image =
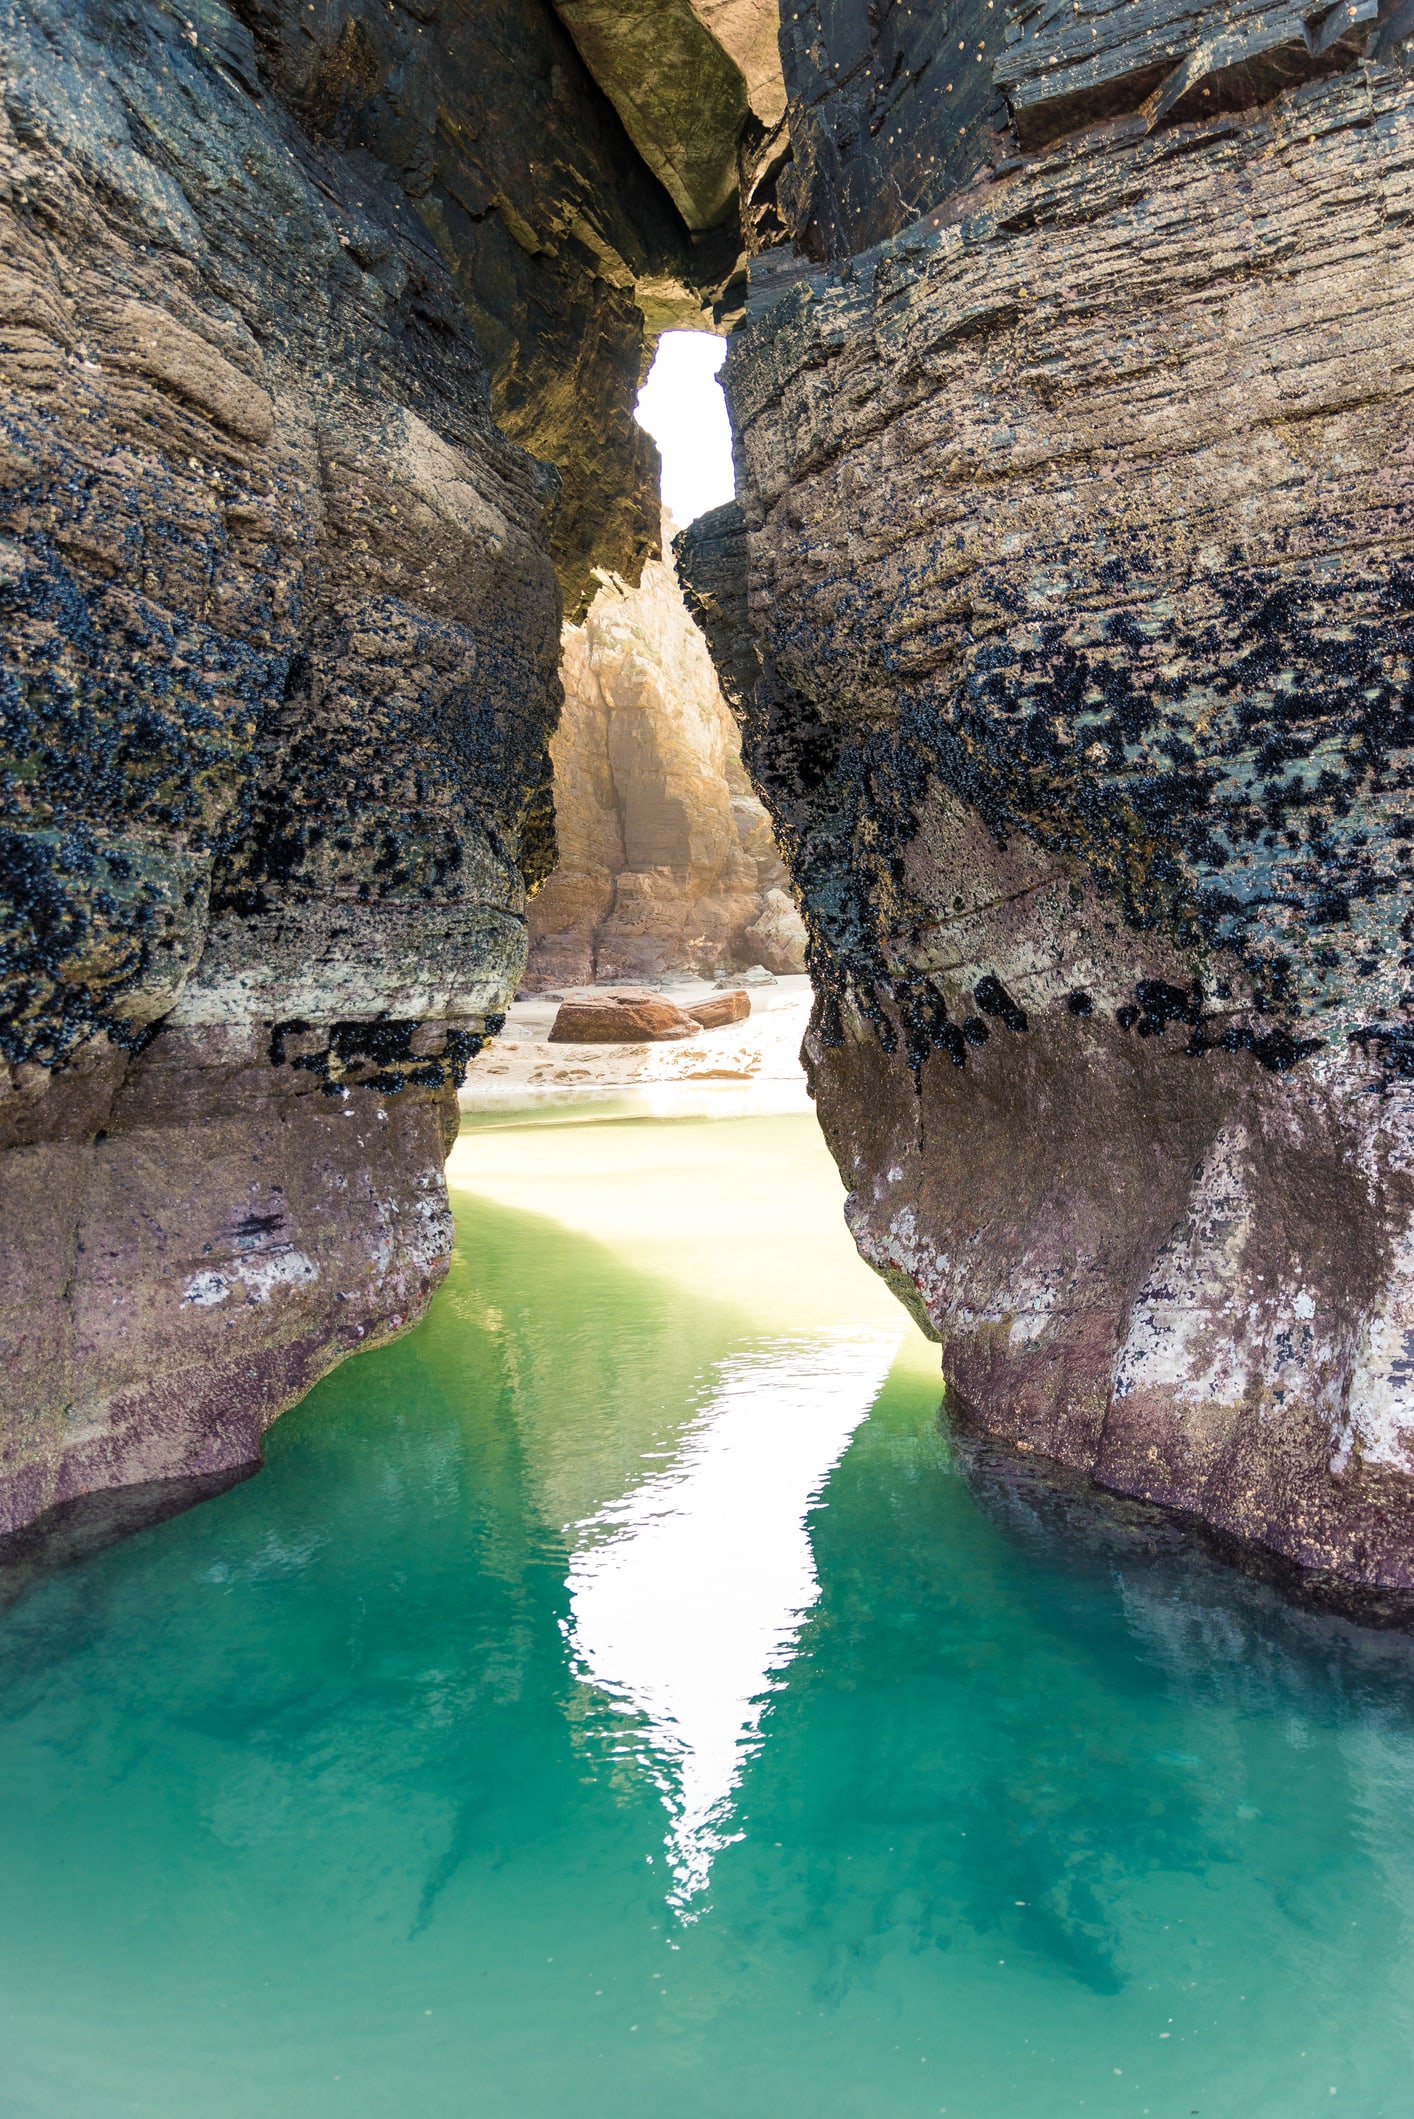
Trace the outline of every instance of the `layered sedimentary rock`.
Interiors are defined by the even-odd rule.
[[[736,267],[744,183],[780,105],[738,5],[688,20],[721,95],[697,101],[690,192],[630,138],[616,59],[544,0],[392,5],[380,0],[25,1],[0,12],[0,589],[5,649],[0,715],[0,1148],[4,1185],[0,1530],[66,1509],[70,1542],[113,1519],[93,1497],[121,1486],[159,1507],[252,1463],[262,1427],[335,1358],[415,1318],[445,1266],[451,1234],[440,1167],[456,1082],[516,988],[526,957],[525,893],[554,866],[547,741],[559,707],[559,628],[608,566],[632,577],[659,541],[655,452],[631,412],[657,330],[700,314]]]
[[[806,920],[819,999],[809,1058],[861,1246],[940,1336],[953,1389],[991,1429],[1351,1585],[1414,1588],[1414,976],[1410,457],[1414,162],[1410,0],[941,0],[928,8],[845,0],[781,11],[778,75],[755,0],[465,1],[27,0],[1,15],[0,594],[4,615],[5,1413],[0,1526],[120,1485],[190,1489],[251,1462],[262,1426],[331,1360],[416,1315],[447,1255],[440,1154],[452,1083],[522,975],[530,884],[552,869],[547,793],[562,618],[606,567],[632,579],[658,539],[652,453],[630,418],[653,332],[698,311],[745,318],[727,364],[742,499],[690,536],[688,582]],[[560,860],[534,918],[541,983],[763,957],[794,916],[764,818],[739,780],[721,705],[649,711],[670,629],[612,585],[569,648]]]
[[[707,975],[758,961],[781,973],[803,969],[804,934],[762,806],[741,764],[739,733],[720,690],[703,638],[688,616],[671,565],[650,562],[637,589],[606,579],[581,626],[566,626],[562,651],[566,703],[552,743],[559,865],[528,906],[531,951],[526,983],[532,990],[685,971]]]
[[[1182,1508],[1334,1580],[1380,1590],[1414,1588],[1414,939],[1410,352],[1414,305],[1414,110],[1405,11],[1182,5],[1140,5],[951,10],[947,72],[966,115],[924,168],[906,86],[885,45],[924,33],[910,10],[803,13],[782,44],[794,99],[809,27],[821,93],[791,118],[798,153],[782,189],[800,246],[760,258],[724,375],[737,435],[740,501],[681,540],[692,600],[745,720],[745,758],[768,803],[807,919],[819,999],[808,1048],[821,1120],[845,1175],[859,1245],[941,1338],[948,1382],[984,1424],[1124,1492]],[[949,93],[936,56],[917,72],[930,128]],[[883,209],[868,174],[894,141],[899,183]]]
[[[0,1529],[105,1487],[225,1475],[256,1457],[260,1428],[333,1360],[416,1316],[444,1268],[450,1237],[440,1161],[455,1082],[516,983],[525,950],[519,834],[556,710],[559,601],[547,546],[556,481],[493,426],[484,366],[438,254],[368,158],[318,152],[263,87],[248,33],[225,9],[24,7],[4,20],[0,509],[4,641],[3,1342]]]
[[[575,5],[554,9],[548,0],[315,0],[242,0],[236,11],[252,24],[261,68],[311,136],[377,162],[393,182],[403,211],[421,222],[447,269],[490,370],[494,415],[504,431],[561,472],[562,492],[550,532],[568,603],[575,610],[593,593],[595,566],[635,577],[644,557],[658,549],[657,453],[632,418],[633,396],[648,356],[644,329],[695,318],[737,256],[734,185],[714,197],[712,214],[688,219],[629,139],[620,112],[633,116],[603,51],[582,37]],[[689,14],[724,86],[697,118],[700,155],[735,172],[738,135],[748,117],[740,73]]]

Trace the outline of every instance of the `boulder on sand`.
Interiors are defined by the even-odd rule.
[[[745,930],[744,941],[752,947],[764,967],[772,973],[787,976],[800,974],[805,970],[806,932],[804,922],[796,906],[786,892],[773,887],[767,894],[763,910],[755,922]]]
[[[694,1021],[703,1029],[715,1028],[744,1020],[751,1014],[751,1002],[748,994],[739,988],[714,995],[691,1005],[689,1012]]]
[[[695,1035],[700,1024],[658,993],[645,989],[628,987],[601,991],[587,996],[567,999],[560,1007],[549,1035],[549,1042],[576,1043],[629,1043],[681,1039]]]

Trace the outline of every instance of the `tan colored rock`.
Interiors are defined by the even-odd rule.
[[[779,45],[780,13],[773,0],[693,0],[695,12],[743,74],[751,111],[768,130],[778,125],[785,113],[786,97]]]
[[[734,989],[693,1004],[689,1014],[702,1029],[716,1028],[744,1020],[752,1013],[749,995],[741,989]]]
[[[590,71],[615,108],[633,144],[694,232],[720,226],[730,218],[737,197],[741,150],[759,125],[771,134],[785,115],[786,95],[778,41],[779,15],[774,0],[554,0],[555,8]]]
[[[758,961],[768,970],[779,975],[794,975],[804,971],[807,936],[804,922],[794,903],[784,890],[775,887],[767,893],[766,902],[760,917],[746,931],[745,939]]]
[[[746,82],[740,69],[687,0],[555,0],[556,9],[589,69],[614,106],[633,144],[674,202],[690,230],[704,230],[722,223],[730,213],[737,189],[737,148],[749,110]]]
[[[549,1034],[548,1043],[630,1043],[675,1040],[695,1035],[700,1024],[659,995],[643,990],[621,989],[569,1000],[562,1004]]]
[[[637,590],[606,578],[582,626],[567,626],[563,638],[564,711],[552,744],[559,864],[527,908],[532,950],[525,985],[541,990],[605,980],[648,980],[679,971],[709,976],[765,958],[744,938],[785,880],[767,815],[744,773],[736,724],[723,698],[703,640],[686,611],[671,565],[652,563]]]

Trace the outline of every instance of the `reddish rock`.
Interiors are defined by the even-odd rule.
[[[749,995],[741,989],[734,989],[694,1004],[690,1011],[691,1018],[703,1029],[715,1028],[747,1019],[752,1011]]]
[[[696,1034],[699,1024],[657,993],[625,988],[566,1001],[561,1005],[549,1035],[549,1042],[576,1043],[632,1043],[681,1039]]]

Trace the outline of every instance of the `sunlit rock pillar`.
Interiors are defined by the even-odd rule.
[[[741,766],[739,733],[721,691],[701,634],[688,616],[671,564],[649,562],[636,589],[613,577],[603,583],[581,625],[566,625],[563,636],[564,709],[551,744],[558,864],[528,906],[531,950],[526,984],[539,990],[606,980],[655,978],[670,972],[708,975],[759,963],[776,974],[803,970],[804,931],[790,898],[768,819]]]

